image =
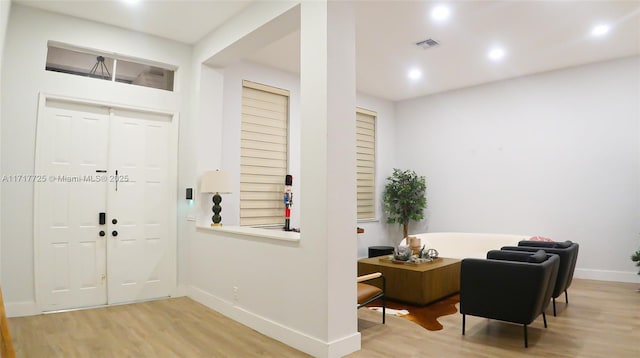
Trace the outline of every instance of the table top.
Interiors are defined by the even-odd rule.
[[[396,263],[386,260],[390,256],[377,256],[379,257],[368,258],[362,259],[357,262],[361,263],[404,270],[423,272],[459,263],[461,260],[459,259],[447,258],[439,258],[432,262],[418,265],[412,264],[406,264]]]

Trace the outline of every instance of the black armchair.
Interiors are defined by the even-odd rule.
[[[558,255],[550,255],[540,251],[533,255],[529,253],[492,250],[487,255],[487,260],[481,259],[466,258],[461,262],[460,311],[463,319],[462,334],[465,335],[465,316],[470,315],[522,324],[524,328],[524,346],[528,347],[527,327],[542,313],[545,328],[547,324],[544,309],[548,306],[555,282],[559,263]]]
[[[574,243],[570,241],[560,242],[552,242],[530,241],[525,240],[519,242],[517,247],[513,246],[508,246],[502,247],[502,250],[534,252],[540,249],[546,250],[545,252],[559,255],[560,261],[558,275],[552,296],[553,308],[553,315],[556,316],[556,304],[555,299],[564,292],[566,305],[568,302],[568,295],[567,291],[571,284],[576,265],[579,247],[578,243]]]

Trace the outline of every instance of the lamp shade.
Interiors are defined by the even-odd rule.
[[[201,179],[201,188],[200,186],[201,193],[231,193],[231,183],[230,178],[227,172],[219,170],[213,171],[208,171],[204,173]]]

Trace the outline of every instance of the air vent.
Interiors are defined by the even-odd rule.
[[[439,42],[435,40],[430,38],[423,41],[417,42],[416,45],[425,49],[431,48],[439,45],[440,44]]]

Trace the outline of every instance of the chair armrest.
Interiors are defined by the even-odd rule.
[[[370,280],[381,277],[383,273],[379,272],[375,272],[375,273],[368,274],[360,276],[357,277],[357,281],[358,283]]]

